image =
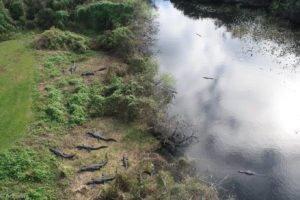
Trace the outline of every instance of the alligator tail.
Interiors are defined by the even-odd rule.
[[[96,147],[95,150],[98,150],[104,148],[108,148],[108,146],[98,146],[100,147]]]
[[[94,184],[94,183],[93,179],[92,181],[89,181],[85,183],[85,185],[89,185]]]
[[[65,154],[64,158],[72,159],[70,158],[72,158],[76,155],[74,154],[72,155],[66,156]]]

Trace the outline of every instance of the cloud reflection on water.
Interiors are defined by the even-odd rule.
[[[159,6],[159,15],[160,29],[158,37],[157,48],[161,51],[158,55],[160,70],[171,72],[177,79],[177,94],[174,104],[170,110],[170,114],[180,114],[187,120],[193,123],[199,129],[200,143],[192,147],[188,153],[199,159],[199,165],[202,170],[209,168],[221,176],[227,174],[232,174],[232,180],[242,190],[236,190],[240,196],[246,199],[300,199],[300,174],[298,170],[300,163],[293,155],[299,155],[300,129],[300,74],[291,68],[283,67],[283,63],[278,62],[272,54],[264,54],[259,50],[263,45],[254,41],[235,38],[223,27],[217,27],[212,19],[193,20],[186,17],[172,6],[164,2],[164,6]],[[264,175],[257,178],[248,179],[235,173],[240,169],[249,169]],[[204,76],[213,77],[214,81],[203,79]]]

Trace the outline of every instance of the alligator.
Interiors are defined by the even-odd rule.
[[[60,151],[54,148],[49,148],[49,150],[55,154],[57,156],[59,156],[65,158],[69,158],[69,159],[74,157],[75,155],[76,154],[72,155],[67,155]]]
[[[102,184],[105,184],[106,182],[114,180],[116,177],[117,176],[111,177],[107,177],[109,178],[104,177],[104,176],[103,174],[101,178],[90,179],[92,180],[87,182],[86,181],[85,185]]]
[[[69,70],[71,74],[75,72],[76,68],[76,66],[75,61],[73,65]]]
[[[123,160],[123,165],[127,171],[128,167],[128,158],[123,155],[122,162]]]
[[[96,72],[105,70],[106,69],[108,68],[100,68],[100,69],[89,71],[81,73],[81,76],[87,76],[94,75]]]
[[[98,170],[105,166],[108,162],[107,152],[105,156],[106,160],[102,163],[96,164],[89,165],[91,166],[82,167],[78,172],[79,173],[86,171],[93,171]]]
[[[215,78],[207,77],[202,77],[205,79],[209,80],[213,80]]]
[[[115,139],[111,138],[105,138],[96,133],[92,132],[88,132],[86,133],[90,136],[98,139],[99,142],[99,140],[108,141],[106,142],[110,141],[117,142]]]
[[[240,170],[237,172],[251,176],[256,174],[255,173],[249,170]]]
[[[108,146],[102,146],[96,147],[84,145],[80,145],[75,147],[78,149],[85,149],[89,152],[92,150],[98,150],[104,148],[108,148]]]

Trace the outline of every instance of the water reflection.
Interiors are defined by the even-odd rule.
[[[193,123],[198,130],[200,142],[189,150],[188,154],[197,158],[200,170],[211,169],[219,178],[230,175],[225,184],[225,189],[234,191],[240,199],[254,200],[269,199],[275,200],[284,199],[300,200],[300,173],[298,169],[300,165],[300,75],[296,50],[279,53],[287,46],[264,37],[248,35],[247,30],[260,30],[260,25],[255,28],[249,26],[244,32],[244,27],[237,23],[229,26],[231,18],[220,19],[204,18],[199,19],[195,10],[187,15],[198,17],[189,18],[167,1],[158,1],[158,8],[160,29],[156,46],[160,53],[157,56],[162,71],[169,71],[176,77],[178,94],[173,105],[170,110],[170,114],[180,114],[187,120]],[[282,37],[288,46],[295,46],[295,36],[287,30],[283,31],[288,33]],[[240,169],[248,169],[257,173],[257,176],[250,177],[236,173]],[[242,32],[246,33],[236,37],[236,32]],[[202,77],[213,77],[213,81]],[[268,26],[262,29],[267,30]],[[258,17],[263,21],[263,17]]]

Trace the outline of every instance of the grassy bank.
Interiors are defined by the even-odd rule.
[[[32,117],[31,114],[32,97],[33,77],[33,73],[36,67],[35,59],[29,51],[25,49],[24,44],[18,41],[9,41],[0,43],[0,117],[0,152],[8,147],[18,138],[22,137],[27,124]]]

